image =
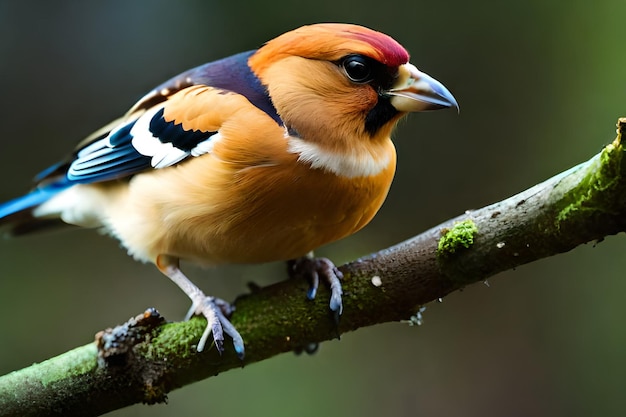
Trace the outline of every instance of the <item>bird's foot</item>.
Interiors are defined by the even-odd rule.
[[[235,308],[225,301],[214,297],[210,297],[200,293],[193,301],[190,309],[187,314],[186,319],[190,319],[194,315],[201,315],[205,317],[207,321],[207,326],[202,336],[197,345],[197,351],[202,352],[210,335],[213,334],[213,340],[218,351],[221,355],[224,350],[224,332],[232,338],[234,348],[239,358],[243,360],[245,351],[243,340],[240,334],[227,318],[231,315]]]
[[[330,288],[331,294],[329,306],[331,310],[335,313],[335,318],[337,321],[343,310],[342,299],[342,293],[341,279],[343,275],[336,267],[332,261],[326,258],[316,258],[311,255],[307,255],[293,260],[288,261],[288,267],[290,278],[302,277],[308,280],[310,284],[309,290],[307,292],[307,297],[311,300],[315,298],[319,284],[321,278]]]
[[[159,255],[156,260],[156,264],[160,271],[170,278],[175,284],[179,286],[192,301],[192,306],[187,315],[186,320],[190,319],[194,315],[203,315],[207,320],[207,326],[196,348],[199,353],[203,350],[210,334],[213,333],[213,338],[218,351],[221,355],[224,350],[224,333],[228,334],[232,339],[234,348],[239,358],[243,360],[244,354],[244,346],[243,339],[235,328],[226,317],[231,315],[234,309],[230,304],[220,299],[206,296],[201,290],[186,277],[180,269],[178,259],[167,255]]]

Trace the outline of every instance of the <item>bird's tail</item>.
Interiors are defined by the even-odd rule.
[[[36,208],[60,192],[68,188],[71,185],[65,181],[59,181],[40,186],[36,188],[27,194],[9,201],[0,204],[0,235],[17,236],[65,224],[59,218],[41,217],[37,217],[34,212]]]

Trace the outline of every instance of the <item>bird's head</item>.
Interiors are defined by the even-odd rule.
[[[442,84],[419,70],[409,62],[409,54],[399,43],[389,36],[361,26],[346,24],[314,24],[288,32],[270,41],[258,50],[249,60],[250,67],[265,85],[278,112],[288,129],[305,140],[313,141],[328,148],[340,150],[345,146],[354,146],[355,137],[368,142],[388,139],[397,121],[407,113],[440,109],[459,106],[453,96]]]

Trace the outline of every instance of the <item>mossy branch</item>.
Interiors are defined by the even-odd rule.
[[[618,138],[590,160],[508,199],[481,209],[469,211],[405,242],[339,267],[344,274],[344,312],[336,327],[327,307],[327,291],[323,288],[315,302],[304,298],[306,283],[291,280],[267,287],[238,299],[232,321],[246,341],[246,358],[242,363],[229,346],[221,357],[213,347],[200,354],[194,348],[205,326],[204,319],[196,318],[186,322],[164,324],[157,312],[150,310],[125,324],[97,335],[97,342],[83,346],[39,364],[0,377],[0,415],[33,416],[53,415],[74,416],[98,415],[139,402],[151,403],[164,401],[169,391],[208,377],[314,343],[332,339],[343,333],[379,323],[415,318],[421,306],[474,282],[481,281],[499,272],[545,257],[568,251],[583,243],[601,240],[606,236],[626,230],[626,184],[621,137],[626,125],[626,118],[618,120]]]

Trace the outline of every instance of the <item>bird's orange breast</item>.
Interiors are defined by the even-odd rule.
[[[319,169],[312,169],[308,163],[298,162],[298,155],[287,152],[284,139],[262,147],[253,147],[225,150],[216,145],[216,154],[193,159],[176,167],[154,172],[149,176],[138,176],[132,181],[126,201],[133,207],[124,209],[130,213],[140,213],[141,217],[124,216],[126,224],[111,224],[112,233],[120,237],[132,254],[141,259],[152,259],[162,253],[204,264],[255,263],[290,259],[301,256],[314,249],[352,234],[367,224],[379,209],[385,199],[395,171],[395,152],[390,141],[389,149],[392,154],[389,164],[375,176],[347,178]],[[251,154],[243,154],[245,149],[257,149]]]
[[[251,186],[243,186],[250,191],[244,195],[232,196],[234,201],[241,200],[241,208],[224,231],[225,240],[235,239],[222,256],[230,262],[263,262],[289,259],[301,256],[323,245],[353,234],[369,223],[381,206],[388,192],[395,169],[395,159],[384,171],[373,177],[345,178],[317,169],[311,169],[308,164],[296,163],[265,167],[241,172],[238,180]]]

